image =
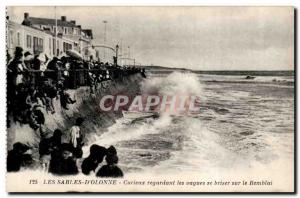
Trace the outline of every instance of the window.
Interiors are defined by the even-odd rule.
[[[33,37],[33,50],[34,54],[38,54],[39,53],[38,44],[38,38],[37,37]]]
[[[51,55],[51,44],[52,40],[53,39],[49,38],[49,51]]]
[[[59,40],[57,40],[57,46],[56,53],[58,57],[60,55],[60,51]]]
[[[20,42],[20,34],[21,33],[17,32],[17,45],[20,46],[21,45]]]
[[[38,44],[39,46],[39,51],[42,52],[43,50],[43,39],[39,38]]]
[[[27,45],[26,43],[27,48],[31,48],[32,46],[32,38],[29,34],[28,36],[27,34],[26,41]]]
[[[13,35],[13,31],[11,30],[9,34],[10,36],[10,44],[13,45],[14,43]]]
[[[68,28],[64,27],[64,34],[67,34],[67,29]]]
[[[52,43],[53,49],[52,47],[53,51],[52,52],[54,56],[56,55],[56,51],[55,47],[56,49],[55,40],[54,38],[52,39]]]
[[[67,43],[63,42],[63,52],[66,52],[67,50]]]
[[[63,43],[63,52],[65,52],[71,49],[72,49],[72,44],[71,44],[64,42]]]
[[[33,38],[33,50],[34,54],[38,54],[42,52],[43,52],[43,40],[42,38],[34,37]]]

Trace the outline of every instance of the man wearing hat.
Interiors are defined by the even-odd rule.
[[[16,47],[14,59],[12,60],[8,66],[8,73],[12,75],[12,79],[8,79],[8,80],[12,80],[13,85],[16,86],[19,84],[23,83],[23,72],[24,68],[23,61],[23,49],[20,47]]]

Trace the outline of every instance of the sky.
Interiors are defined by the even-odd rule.
[[[185,68],[198,70],[294,70],[294,9],[290,7],[56,7],[57,19],[64,15],[69,20],[76,20],[76,24],[81,24],[82,28],[92,28],[94,36],[94,43],[103,44],[104,40],[104,20],[107,21],[106,43],[112,46],[118,44],[123,47],[121,51],[124,56],[128,56],[130,48],[130,57],[136,59],[136,62],[146,65],[156,65]],[[28,12],[31,17],[55,18],[55,7],[7,7],[7,13],[11,20],[19,23],[23,21],[24,12]]]

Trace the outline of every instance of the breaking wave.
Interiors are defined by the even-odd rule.
[[[210,131],[203,125],[199,119],[185,116],[178,117],[163,113],[157,118],[146,118],[140,117],[136,119],[128,119],[125,117],[118,119],[116,124],[108,128],[108,131],[97,137],[94,143],[105,146],[116,145],[120,158],[120,164],[128,173],[132,170],[139,170],[148,171],[153,169],[157,171],[162,170],[167,170],[178,171],[178,168],[188,170],[194,170],[199,171],[199,164],[215,164],[223,160],[225,156],[225,149],[219,145],[219,135]],[[203,91],[202,86],[197,76],[191,73],[181,73],[175,72],[165,77],[157,77],[144,80],[141,84],[141,89],[143,94],[164,94],[168,95],[183,94],[192,94],[201,97]],[[85,156],[89,153],[86,147]]]
[[[142,92],[146,94],[156,94],[167,95],[184,94],[188,94],[201,95],[202,91],[202,87],[200,83],[196,74],[192,73],[186,73],[174,72],[165,77],[156,77],[149,79],[151,80],[146,80],[142,82],[141,87]]]
[[[239,91],[233,88],[224,90],[220,85],[208,85],[199,80],[199,76],[192,73],[184,73],[174,72],[166,76],[153,76],[141,82],[141,88],[142,94],[164,94],[168,95],[181,94],[191,94],[199,97],[203,109],[198,116],[193,117],[185,116],[173,116],[166,113],[162,114],[157,118],[153,117],[139,117],[135,119],[121,118],[104,133],[96,137],[95,143],[106,146],[115,145],[117,149],[120,160],[120,166],[127,174],[150,173],[164,174],[168,173],[173,174],[179,171],[198,173],[212,173],[229,172],[235,170],[241,171],[254,169],[258,167],[267,170],[284,158],[291,156],[286,152],[291,152],[291,148],[285,149],[276,149],[272,150],[275,141],[270,142],[270,136],[275,135],[264,130],[268,128],[257,129],[259,120],[252,126],[251,119],[247,126],[240,117],[250,115],[248,99],[249,101],[253,97],[258,97],[248,90]],[[252,108],[256,108],[256,105],[263,105],[259,99]],[[264,89],[260,87],[253,91]],[[285,137],[290,141],[291,137]],[[287,136],[285,133],[281,136]],[[234,117],[239,114],[238,118]],[[235,105],[232,104],[237,101]]]

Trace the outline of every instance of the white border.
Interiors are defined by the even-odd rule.
[[[6,193],[5,189],[5,185],[6,147],[6,124],[5,120],[6,104],[6,88],[5,53],[5,6],[14,5],[83,5],[150,5],[174,5],[178,6],[182,5],[186,5],[211,6],[254,6],[294,6],[299,9],[300,8],[300,1],[294,0],[229,0],[231,1],[225,0],[221,1],[221,0],[175,0],[128,0],[124,1],[118,0],[102,0],[101,3],[96,0],[74,0],[68,1],[54,0],[50,1],[32,0],[9,0],[11,1],[5,0],[7,1],[0,1],[1,6],[0,7],[1,10],[0,15],[0,30],[1,34],[0,39],[0,50],[1,54],[0,63],[0,131],[0,143],[1,147],[0,154],[0,162],[1,166],[0,171],[0,193],[1,197],[6,197],[11,196]],[[123,196],[125,195],[96,195],[103,197],[116,197]],[[161,197],[166,195],[142,195],[145,196]],[[36,195],[39,196],[48,197],[52,195]],[[299,86],[297,82],[297,92],[299,92]],[[58,197],[61,197],[65,195],[55,195]],[[299,57],[299,49],[297,55],[295,56]],[[180,197],[187,196],[185,195],[180,195]],[[297,25],[299,28],[299,19]],[[297,157],[299,160],[299,151]],[[263,197],[263,195],[259,195],[258,197]],[[299,97],[297,102],[299,105]],[[298,11],[298,19],[299,17],[299,10]],[[299,185],[297,186],[298,190],[299,190]],[[200,195],[203,196],[209,196],[207,195]],[[218,196],[217,194],[212,197]],[[298,135],[298,141],[299,139],[299,133]],[[168,196],[174,196],[173,194]],[[81,196],[86,196],[84,195],[78,195]],[[296,120],[299,122],[299,119]],[[299,184],[299,180],[297,183]]]

